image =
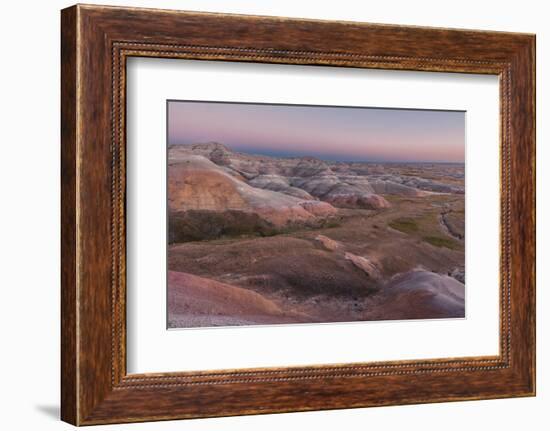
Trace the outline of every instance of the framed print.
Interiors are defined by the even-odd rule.
[[[535,395],[535,36],[523,34],[79,5],[62,10],[62,420],[81,425],[527,396]]]
[[[465,112],[398,109],[168,100],[168,129],[168,242],[167,311],[169,328],[443,318],[465,318],[464,187]],[[439,283],[434,296],[426,293]]]

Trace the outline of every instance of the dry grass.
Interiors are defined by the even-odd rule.
[[[419,228],[418,223],[414,219],[408,218],[400,218],[402,219],[397,219],[390,222],[389,225],[392,228],[401,232],[409,234],[413,233],[418,232]]]
[[[422,238],[426,242],[437,247],[445,247],[450,249],[455,250],[459,249],[460,246],[457,241],[448,238],[437,236],[426,236]]]

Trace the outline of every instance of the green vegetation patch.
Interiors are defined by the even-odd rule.
[[[402,219],[397,219],[390,222],[389,225],[391,228],[395,229],[404,233],[409,233],[407,234],[418,232],[419,228],[418,223],[414,219],[408,218],[400,218]]]
[[[229,238],[256,237],[268,237],[288,234],[298,231],[304,231],[323,228],[338,228],[341,224],[341,220],[335,217],[324,220],[313,221],[309,223],[297,222],[278,227],[261,218],[258,214],[235,210],[227,210],[222,212],[206,210],[189,210],[185,211],[170,212],[168,223],[169,225],[168,240],[169,244],[182,243],[194,241],[208,241]]]
[[[322,228],[329,229],[334,228],[341,227],[341,220],[335,219],[328,219],[323,223],[322,223],[320,227]]]
[[[450,249],[455,250],[459,248],[459,245],[455,240],[448,238],[437,236],[426,236],[422,238],[426,242],[437,247],[445,247]]]

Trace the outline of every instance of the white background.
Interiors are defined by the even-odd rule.
[[[470,356],[498,355],[499,299],[499,224],[494,222],[499,218],[499,81],[497,76],[464,74],[369,70],[341,68],[256,64],[142,58],[129,60],[127,83],[128,92],[127,145],[128,192],[127,205],[128,369],[129,373],[341,363]],[[466,319],[453,319],[379,322],[359,322],[319,325],[275,325],[267,326],[166,330],[166,145],[166,99],[187,99],[348,106],[364,106],[466,110],[466,278]]]
[[[0,18],[3,54],[0,69],[1,138],[0,177],[2,204],[0,231],[0,284],[3,296],[0,305],[2,344],[0,393],[2,409],[0,427],[11,430],[28,429],[53,430],[71,428],[57,420],[59,404],[59,62],[59,9],[71,3],[63,1],[4,2]],[[406,1],[362,2],[347,0],[319,2],[290,0],[239,1],[231,0],[164,1],[140,0],[112,2],[105,0],[101,3],[126,5],[331,19],[342,19],[387,23],[530,32],[537,32],[538,200],[538,306],[538,397],[531,398],[288,414],[100,427],[95,429],[176,430],[211,430],[348,429],[467,430],[487,427],[500,430],[547,429],[550,421],[549,318],[550,299],[544,288],[550,282],[547,262],[550,258],[550,231],[544,221],[550,219],[550,169],[550,150],[546,144],[550,130],[545,119],[550,118],[549,66],[550,32],[544,1],[464,1],[448,3],[437,1]]]

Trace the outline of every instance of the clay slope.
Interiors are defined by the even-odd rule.
[[[311,157],[285,158],[277,158],[233,152],[223,145],[218,143],[206,143],[202,144],[171,146],[170,151],[170,159],[174,160],[184,158],[191,154],[200,155],[210,160],[231,176],[242,179],[255,188],[274,191],[302,199],[313,200],[320,200],[341,208],[358,208],[377,209],[389,207],[389,203],[381,196],[376,194],[366,177],[348,172],[340,176],[335,174],[330,163]]]
[[[336,214],[336,209],[329,204],[324,202],[296,197],[270,190],[256,188],[230,174],[208,159],[200,155],[182,153],[169,159],[168,197],[170,216],[170,241],[175,242],[196,239],[214,238],[225,233],[231,234],[248,233],[273,234],[270,230],[274,230],[302,226],[317,226]]]
[[[169,289],[168,290],[168,313],[169,319],[168,326],[172,328],[179,327],[194,327],[257,324],[267,324],[306,321],[304,316],[298,314],[286,313],[273,302],[259,294],[249,290],[190,274],[181,272],[169,271],[168,276]]]
[[[447,318],[458,318],[465,317],[465,286],[454,278],[449,276],[422,270],[415,270],[396,276],[389,284],[385,286],[380,301],[376,306],[378,311],[374,310],[372,318],[385,320],[400,319]]]

